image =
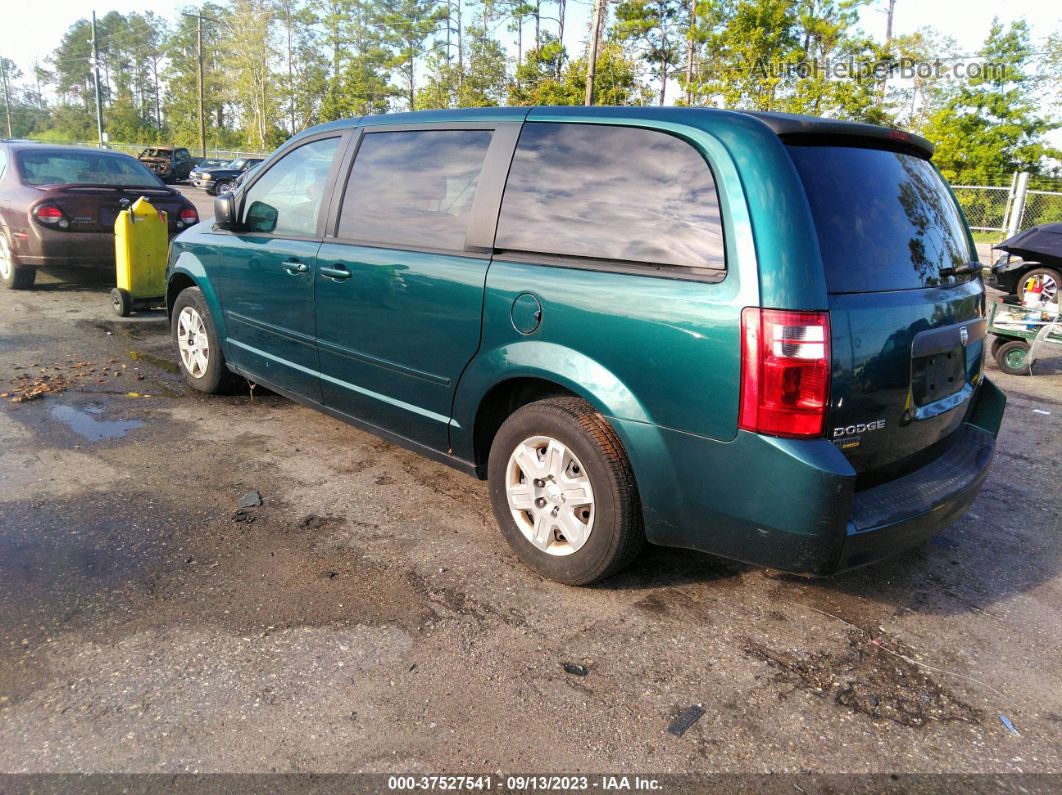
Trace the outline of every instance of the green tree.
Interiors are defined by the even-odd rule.
[[[393,64],[405,85],[405,93],[410,111],[416,109],[416,68],[418,60],[429,53],[430,39],[445,18],[446,13],[435,0],[380,0],[383,9],[381,19],[386,41],[393,53]]]
[[[271,68],[273,49],[272,33],[274,25],[273,8],[267,0],[233,0],[228,18],[224,64],[227,76],[228,96],[238,115],[245,144],[260,151],[272,148],[284,138],[277,128],[278,112]]]
[[[198,94],[198,55],[195,17],[182,14],[175,18],[174,28],[164,40],[163,49],[166,64],[161,76],[165,87],[162,108],[166,142],[197,144],[199,139]],[[213,21],[225,18],[225,8],[209,1],[200,8],[188,7],[182,10],[191,14],[201,11],[205,18],[202,26],[204,65],[204,100],[207,146],[227,147],[237,142],[227,128],[228,117],[226,103],[228,76],[224,71],[223,62],[228,33],[225,27]]]
[[[954,86],[942,89],[943,99],[920,132],[936,144],[934,160],[949,179],[961,173],[966,178],[974,177],[987,178],[1000,172],[1025,171],[1040,173],[1048,157],[1061,158],[1062,153],[1048,144],[1043,136],[1059,125],[1041,115],[1036,79],[1029,72],[1034,53],[1027,24],[1023,21],[1013,22],[1007,30],[996,19],[978,56],[984,64],[1003,64],[1005,69],[991,70],[954,81]]]
[[[668,80],[677,74],[677,69],[682,57],[683,30],[688,26],[689,20],[684,16],[689,6],[680,0],[626,0],[618,6],[616,13],[617,22],[615,31],[619,40],[632,43],[638,51],[640,58],[650,66],[650,72],[656,79],[659,85],[658,101],[661,106],[665,105]]]

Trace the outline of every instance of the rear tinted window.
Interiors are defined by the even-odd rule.
[[[792,146],[788,148],[803,182],[812,211],[824,264],[827,287],[831,292],[866,292],[933,287],[944,281],[939,271],[968,262],[971,256],[961,215],[938,173],[929,162],[915,156],[880,150],[846,147]]]
[[[19,164],[23,182],[28,185],[67,184],[97,184],[142,187],[159,187],[159,180],[142,165],[132,158],[88,152],[39,152],[23,151],[18,154]]]
[[[366,133],[359,147],[349,179],[339,221],[339,236],[347,239],[400,247],[405,246],[462,250],[476,189],[492,134],[485,130],[435,130]]]
[[[689,143],[668,134],[639,128],[576,124],[530,123],[524,126],[510,171],[500,215],[496,245],[502,249],[695,268],[722,269],[725,265],[723,237],[715,180],[705,160]]]

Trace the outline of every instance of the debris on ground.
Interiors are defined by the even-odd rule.
[[[22,375],[16,378],[9,390],[0,394],[0,396],[9,400],[14,403],[21,403],[39,398],[49,393],[60,393],[73,386],[74,382],[62,375],[53,375],[43,374],[37,377],[26,375]]]
[[[252,514],[245,510],[242,509],[234,511],[232,515],[232,521],[235,522],[253,523],[256,517]]]
[[[879,638],[869,638],[861,630],[848,633],[847,649],[839,653],[775,650],[750,640],[745,645],[744,654],[766,663],[775,670],[774,681],[791,687],[791,691],[779,693],[781,699],[794,690],[801,690],[821,698],[831,698],[836,704],[876,720],[884,719],[909,727],[922,727],[931,721],[979,722],[982,716],[980,711],[966,703],[944,688],[910,660],[915,653],[894,639],[888,645],[903,650],[903,656],[884,648]]]
[[[589,675],[589,669],[587,666],[575,663],[566,662],[562,664],[565,672],[572,675],[581,677]]]
[[[1003,714],[999,715],[1000,720],[1009,733],[1014,736],[1021,736],[1017,729],[1009,718]]]
[[[127,365],[120,363],[118,359],[113,358],[106,362],[70,359],[63,363],[44,366],[36,363],[25,366],[15,364],[11,369],[24,371],[16,377],[7,390],[0,393],[0,397],[19,403],[36,399],[50,393],[59,393],[78,386],[78,379],[83,379],[81,383],[107,384],[112,379],[121,377]],[[132,397],[148,396],[135,393],[127,393]],[[144,376],[138,375],[136,380],[141,380]]]
[[[260,493],[256,490],[245,493],[240,499],[238,505],[240,509],[259,507],[264,503]]]
[[[694,705],[685,709],[674,718],[667,728],[667,732],[675,736],[681,736],[690,728],[705,714],[705,710],[698,705]]]

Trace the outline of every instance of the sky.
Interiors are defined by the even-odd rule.
[[[964,53],[974,53],[987,35],[994,15],[1005,23],[1023,17],[1029,22],[1035,42],[1062,28],[1062,5],[1055,0],[959,0],[897,0],[894,17],[894,34],[901,35],[925,26],[931,26],[955,39]],[[40,7],[30,0],[0,0],[0,54],[13,60],[29,75],[35,59],[44,60],[57,45],[68,26],[81,17],[87,17],[94,7],[99,18],[113,9],[122,12],[154,10],[161,16],[173,20],[184,3],[163,2],[156,8],[142,0],[50,0]],[[577,47],[586,34],[592,0],[568,0],[565,38],[570,50]],[[862,28],[876,38],[884,38],[887,0],[877,0],[861,11]],[[533,38],[533,26],[529,23],[524,30],[525,44]],[[546,29],[556,28],[553,22],[543,22]]]

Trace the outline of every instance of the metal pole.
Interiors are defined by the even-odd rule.
[[[92,53],[94,76],[95,98],[97,119],[98,137],[98,145],[102,148],[104,145],[103,122],[101,88],[99,70],[99,61],[95,11],[93,11],[91,19],[92,45]]]
[[[204,99],[204,64],[202,34],[202,24],[203,18],[200,12],[197,16],[197,43],[198,65],[198,105],[200,128],[200,145],[202,152],[202,156],[206,158],[206,133]]]
[[[886,51],[888,52],[892,39],[894,12],[895,4],[896,0],[889,0],[889,5],[887,13],[887,18],[885,39],[884,46]],[[888,75],[887,72],[883,76],[879,88],[879,104],[883,103],[885,98],[887,86]]]
[[[1020,230],[1028,189],[1029,172],[1020,172],[1017,177],[1013,200],[1008,221],[1007,237],[1011,237],[1017,234]]]
[[[593,105],[594,82],[596,71],[596,62],[598,54],[601,24],[606,0],[595,0],[590,46],[588,56],[586,91],[584,105],[589,106]]]
[[[0,57],[0,73],[2,77],[4,95],[7,130],[7,138],[13,138],[12,124],[10,110],[10,100],[8,82],[7,80],[5,58]]]

